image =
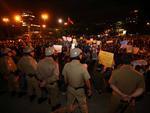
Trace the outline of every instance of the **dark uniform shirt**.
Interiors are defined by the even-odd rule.
[[[145,88],[144,76],[140,73],[135,70],[129,65],[124,65],[122,66],[118,69],[114,70],[111,77],[109,81],[109,83],[114,85],[120,90],[124,93],[128,95],[132,94],[137,88]],[[115,94],[116,95],[114,91],[113,94]]]

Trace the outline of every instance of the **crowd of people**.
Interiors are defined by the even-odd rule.
[[[105,37],[97,39],[76,39],[73,49],[72,45],[73,40],[69,41],[61,39],[26,39],[8,40],[4,40],[0,41],[0,79],[7,82],[8,86],[8,90],[12,96],[16,94],[20,97],[27,94],[31,103],[37,96],[39,104],[46,100],[51,104],[51,108],[54,113],[58,113],[65,112],[71,113],[76,107],[75,101],[76,99],[82,113],[88,113],[87,98],[91,96],[93,87],[99,94],[106,92],[112,92],[111,104],[109,113],[114,113],[118,110],[118,106],[123,103],[123,106],[126,106],[126,103],[130,103],[134,104],[136,98],[143,94],[145,90],[148,94],[150,90],[149,86],[150,82],[150,52],[150,38],[143,36],[130,36],[126,37],[114,37],[116,38]],[[114,54],[114,62],[112,66],[108,67],[103,64],[100,64],[100,59],[99,52],[103,50]],[[67,98],[67,105],[66,109],[61,107],[60,100],[60,96],[61,92],[66,92]],[[53,45],[61,45],[62,47],[61,52],[59,52],[55,49]],[[132,47],[132,51],[127,51],[128,46]],[[134,53],[133,50],[134,47],[139,50]],[[122,40],[126,42],[126,44],[121,44]]]

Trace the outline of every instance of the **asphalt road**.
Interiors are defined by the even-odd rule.
[[[51,113],[51,105],[46,101],[41,104],[39,104],[37,103],[37,99],[32,102],[30,102],[28,96],[26,95],[20,98],[16,96],[15,97],[11,97],[9,93],[5,92],[6,93],[0,93],[0,113]],[[110,95],[110,93],[102,93],[100,96],[94,89],[94,93],[91,99],[88,99],[89,109],[89,113],[107,113],[105,112],[109,109],[108,107]],[[150,101],[150,95],[146,94],[141,100],[136,103],[136,113],[150,113],[150,107],[149,109]],[[61,95],[61,100],[62,106],[65,106],[66,102],[66,100],[65,95]],[[77,108],[74,113],[80,113],[80,110]]]
[[[44,101],[42,104],[38,104],[36,99],[32,102],[31,103],[27,95],[24,96],[20,98],[17,96],[12,97],[5,89],[6,89],[6,85],[0,79],[0,113],[51,113],[51,106],[52,105],[48,104],[48,101]],[[93,95],[89,100],[88,98],[89,113],[106,113],[109,108],[108,105],[109,105],[109,101],[111,93],[104,93],[100,94],[95,90],[93,88]],[[145,94],[143,98],[136,102],[136,113],[150,113],[150,94]],[[65,106],[66,104],[66,96],[61,93],[61,102],[62,106]],[[78,107],[73,113],[81,113]]]

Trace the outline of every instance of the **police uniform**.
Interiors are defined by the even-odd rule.
[[[24,55],[19,61],[17,67],[18,65],[18,69],[22,72],[23,75],[24,73],[27,80],[27,91],[29,95],[29,96],[33,96],[35,92],[35,95],[39,97],[41,96],[41,92],[39,86],[37,78],[36,80],[36,75],[37,63],[36,61],[32,56],[28,55]],[[28,53],[30,52],[32,51],[28,51]]]
[[[48,56],[43,59],[39,61],[37,68],[37,75],[38,79],[42,81],[43,82],[44,82],[46,89],[47,87],[48,94],[50,101],[50,102],[52,106],[52,110],[56,110],[55,109],[60,103],[59,93],[60,94],[57,82],[59,79],[59,67],[57,62],[55,61],[54,60],[50,55],[53,55],[54,49],[50,47],[48,48],[46,48],[45,53],[46,56]]]
[[[112,75],[109,81],[109,83],[114,85],[122,92],[127,95],[131,95],[134,91],[136,91],[137,88],[141,88],[145,89],[145,85],[144,78],[140,73],[136,71],[129,65],[124,65],[122,66],[118,69],[113,71]],[[109,111],[109,113],[118,113],[117,111],[121,110],[122,109],[124,109],[124,113],[131,113],[133,112],[131,106],[127,105],[130,103],[123,101],[123,100],[121,96],[119,95],[114,91],[112,93],[111,99],[111,103]],[[119,108],[120,105],[120,109]],[[122,107],[124,108],[121,108]]]
[[[62,73],[64,76],[65,81],[68,86],[67,91],[67,104],[69,105],[73,105],[75,101],[76,100],[77,100],[82,112],[83,113],[88,113],[88,109],[86,97],[84,88],[85,84],[85,81],[90,79],[90,76],[86,68],[81,64],[79,60],[73,60],[69,63],[65,64],[64,68]]]

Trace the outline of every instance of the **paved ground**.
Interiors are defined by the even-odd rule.
[[[9,93],[1,93],[0,96],[0,113],[50,113],[51,111],[51,107],[48,103],[47,101],[43,102],[42,104],[38,104],[36,100],[32,102],[30,102],[27,96],[25,96],[21,98],[15,97],[11,97]],[[109,99],[110,95],[109,93],[105,93],[100,95],[96,92],[94,92],[94,94],[92,98],[88,100],[89,104],[89,109],[90,113],[106,113],[106,112],[108,108]],[[150,106],[150,95],[146,95],[142,100],[137,103],[137,113],[150,113],[149,104]],[[62,95],[62,104],[65,105],[65,96]],[[78,109],[73,113],[80,113],[79,109]]]
[[[26,95],[21,98],[17,97],[18,96],[13,97],[12,98],[8,92],[2,93],[1,91],[5,89],[3,89],[4,87],[2,81],[0,81],[0,113],[51,113],[51,108],[50,104],[46,101],[41,104],[38,104],[36,99],[32,102],[30,102],[28,96]],[[100,96],[94,89],[94,93],[91,99],[88,99],[89,107],[89,113],[106,113],[107,109],[109,109],[108,107],[110,95],[112,94],[108,93],[102,93]],[[136,113],[150,113],[150,107],[149,109],[150,101],[150,95],[146,94],[141,100],[137,102],[136,107]],[[66,100],[65,95],[62,95],[61,93],[61,102],[63,106],[66,104]],[[73,113],[80,113],[79,109],[75,109],[77,110]]]

